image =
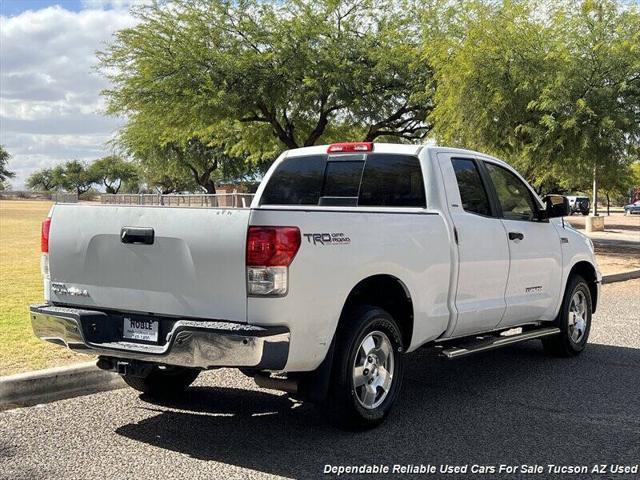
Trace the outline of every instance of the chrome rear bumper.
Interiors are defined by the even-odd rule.
[[[144,362],[206,369],[220,367],[242,367],[269,370],[282,370],[286,364],[289,350],[290,332],[284,327],[263,327],[223,321],[157,318],[164,323],[165,333],[159,344],[141,343],[123,340],[121,336],[122,314],[45,305],[33,305],[29,308],[34,334],[43,340],[66,346],[76,352],[122,359],[132,359]]]

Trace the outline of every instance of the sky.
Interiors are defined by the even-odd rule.
[[[35,170],[56,165],[70,159],[89,161],[111,153],[108,143],[124,120],[103,115],[104,102],[99,92],[109,85],[94,69],[96,62],[95,51],[104,48],[117,30],[134,25],[135,21],[129,13],[129,7],[140,0],[0,0],[0,142],[11,155],[9,167],[17,176],[10,181],[14,190],[24,189],[24,180]]]

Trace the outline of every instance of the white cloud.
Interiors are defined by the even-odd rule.
[[[13,17],[0,17],[0,141],[12,156],[9,166],[18,175],[12,182],[15,189],[22,189],[24,180],[33,170],[74,158],[89,160],[108,154],[109,148],[106,144],[122,121],[103,116],[104,101],[98,93],[109,85],[94,69],[96,62],[95,52],[105,47],[115,31],[131,26],[136,22],[125,8],[134,2],[126,0],[98,1],[84,1],[88,9],[72,12],[58,6],[25,12]]]
[[[132,6],[136,6],[142,4],[150,4],[154,0],[82,0],[82,4],[84,8],[95,9],[105,9],[109,8],[118,9],[126,9]]]

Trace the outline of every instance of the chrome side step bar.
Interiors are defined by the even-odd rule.
[[[485,338],[474,341],[470,341],[465,344],[443,349],[441,355],[448,359],[453,359],[480,352],[496,349],[505,346],[560,333],[560,329],[555,327],[549,328],[542,328],[507,336],[493,336],[487,339]]]

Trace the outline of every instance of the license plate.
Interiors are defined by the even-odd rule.
[[[123,337],[129,339],[139,340],[153,342],[157,342],[158,338],[158,321],[145,319],[133,319],[128,317],[124,317],[123,333]]]

